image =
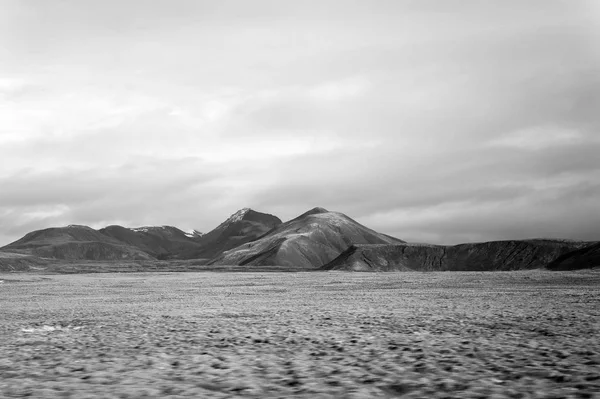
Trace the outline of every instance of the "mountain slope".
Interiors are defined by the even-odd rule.
[[[478,271],[534,269],[543,267],[560,256],[586,245],[582,242],[559,240],[512,240],[508,241],[499,241],[463,244],[452,246],[409,244],[391,245],[373,245],[353,246],[331,262],[321,268],[323,270],[384,271],[404,271],[408,270],[429,271]]]
[[[402,271],[419,270],[435,268],[440,268],[440,265],[445,256],[446,247],[433,245],[395,244],[391,245],[388,244],[384,245],[352,245],[336,258],[321,268],[323,270],[373,271]]]
[[[549,264],[548,264],[547,268],[551,270],[573,270],[597,267],[600,267],[600,242],[593,244],[565,254],[559,257]]]
[[[27,234],[22,238],[0,249],[3,251],[46,258],[67,259],[81,259],[94,260],[153,259],[150,255],[137,248],[105,235],[87,226],[71,225],[65,227],[57,227],[34,231]]]
[[[343,214],[336,212],[330,212],[322,208],[314,208],[298,217],[280,225],[255,241],[247,243],[231,250],[225,252],[220,256],[210,261],[209,264],[226,265],[248,265],[255,266],[276,265],[312,269],[320,267],[335,258],[352,244],[398,244],[404,241],[375,232],[360,224]]]
[[[6,252],[0,252],[0,272],[13,272],[22,271],[39,270],[44,269],[47,265],[49,261],[35,256]]]
[[[273,215],[257,212],[248,208],[244,208],[235,213],[213,230],[194,239],[199,248],[182,253],[181,258],[185,259],[200,258],[212,258],[226,251],[256,239],[282,223],[280,219]]]
[[[135,228],[127,228],[117,225],[113,225],[99,230],[100,233],[137,248],[160,259],[175,257],[182,253],[199,249],[200,245],[195,240],[200,236],[199,233],[186,233],[176,227],[170,226],[154,226]]]

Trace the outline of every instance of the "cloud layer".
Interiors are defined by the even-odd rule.
[[[241,1],[204,2],[194,1],[31,1],[3,0],[0,25],[0,244],[5,244],[34,229],[76,223],[100,227],[114,222],[128,226],[173,224],[185,229],[210,230],[235,210],[247,206],[288,219],[317,205],[342,212],[375,229],[407,240],[440,243],[531,237],[558,237],[600,240],[600,27],[600,8],[595,1],[531,1],[518,3],[466,1],[324,1],[315,2]]]

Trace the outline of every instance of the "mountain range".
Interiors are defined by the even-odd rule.
[[[282,223],[278,217],[268,214],[257,212],[248,208],[244,208],[235,213],[213,230],[197,238],[196,242],[198,247],[189,251],[185,251],[180,254],[180,258],[187,259],[194,259],[199,258],[210,259],[215,257],[226,251],[251,241],[254,241]]]
[[[49,228],[30,232],[20,239],[0,249],[0,266],[7,270],[21,270],[29,265],[34,269],[46,259],[73,261],[114,261],[191,260],[214,266],[231,265],[249,269],[266,266],[281,266],[297,270],[394,271],[435,271],[516,270],[542,268],[553,270],[570,270],[600,266],[600,243],[549,239],[513,240],[463,244],[450,246],[411,243],[374,231],[343,214],[316,207],[285,223],[275,216],[245,208],[238,211],[205,235],[197,231],[185,232],[173,226],[153,226],[130,228],[114,225],[97,230],[79,225]]]
[[[343,214],[335,212],[330,212],[322,208],[314,208],[292,220],[279,225],[260,238],[224,252],[219,256],[209,262],[209,264],[226,265],[230,264],[254,266],[261,265],[280,265],[308,269],[312,269],[320,267],[334,259],[349,246],[353,244],[386,244],[403,243],[404,241],[376,232],[360,224]]]

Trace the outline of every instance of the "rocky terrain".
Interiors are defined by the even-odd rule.
[[[18,274],[0,275],[0,397],[65,398],[358,398],[600,398],[600,275],[598,271],[554,272],[536,270],[515,272],[409,273],[378,274],[374,273],[152,273],[38,276]]]
[[[183,259],[194,259],[201,258],[210,259],[219,255],[225,251],[229,250],[256,239],[262,236],[283,222],[278,217],[268,214],[257,212],[248,208],[244,208],[235,213],[213,230],[199,237],[195,240],[200,247],[189,251],[184,251],[179,257]]]
[[[258,266],[263,265],[273,265],[292,266],[303,269],[315,269],[331,261],[352,244],[385,244],[402,243],[403,241],[374,231],[358,223],[342,213],[328,211],[323,208],[315,208],[296,218],[282,224],[272,230],[263,237],[225,252],[209,262],[209,264]]]
[[[512,240],[447,246],[420,244],[371,245],[353,245],[332,261],[321,268],[325,270],[380,271],[405,271],[409,270],[430,271],[470,271],[521,270],[540,268],[545,267],[560,256],[581,248],[589,244],[584,242],[561,240]]]

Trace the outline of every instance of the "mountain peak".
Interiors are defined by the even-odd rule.
[[[251,211],[251,209],[249,208],[242,208],[233,214],[228,218],[226,222],[231,223],[233,223],[242,220],[247,213]]]
[[[330,212],[326,209],[322,207],[316,207],[309,210],[298,217],[297,219],[312,215],[327,213],[329,213]]]
[[[70,228],[76,228],[91,229],[91,227],[84,225],[75,224],[71,224],[65,227]]]

